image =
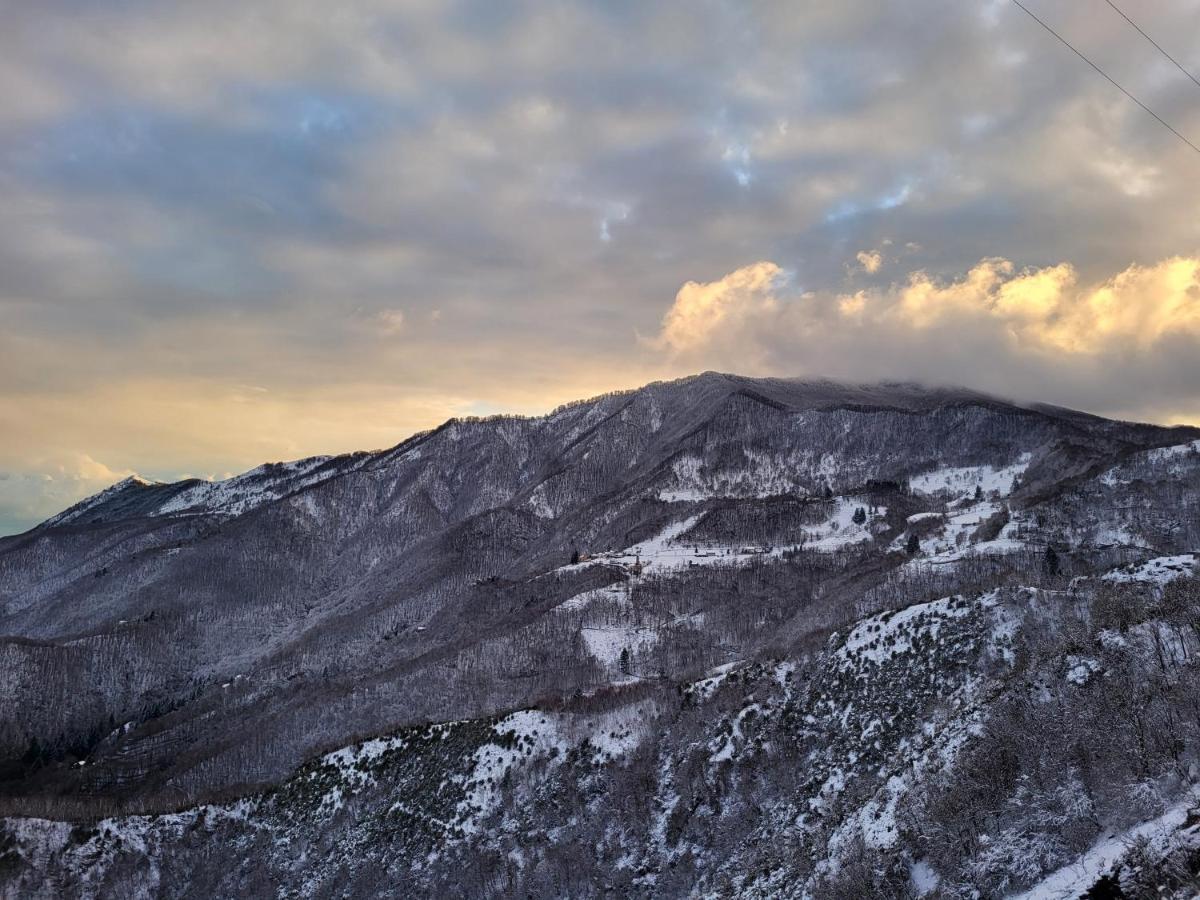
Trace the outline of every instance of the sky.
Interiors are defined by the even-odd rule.
[[[491,0],[207,0],[203,3],[126,0],[0,0],[0,534],[16,532],[131,473],[162,479],[223,477],[269,461],[389,445],[455,415],[544,412],[567,400],[701,371],[955,384],[1122,417],[1171,423],[1200,420],[1200,156],[1007,0],[812,3],[498,2]],[[1200,89],[1102,0],[1026,0],[1026,5],[1177,130],[1200,145]],[[1127,13],[1193,74],[1200,73],[1200,0],[1124,0]]]

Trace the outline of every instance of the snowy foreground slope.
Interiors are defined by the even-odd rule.
[[[455,421],[386,451],[269,465],[219,484],[124,481],[0,548],[0,897],[216,896],[1194,897],[1200,889],[1200,433],[1120,423],[958,391],[739,378],[712,373],[568,406],[544,418]]]

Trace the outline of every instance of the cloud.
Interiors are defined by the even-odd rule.
[[[0,534],[23,530],[128,476],[135,474],[132,470],[112,468],[84,453],[71,453],[55,458],[35,460],[37,471],[0,471]]]
[[[380,334],[384,336],[394,336],[400,334],[405,328],[405,316],[403,311],[398,309],[383,309],[374,316]]]
[[[763,261],[735,270],[716,282],[706,283],[688,282],[678,291],[673,305],[664,317],[657,344],[674,353],[688,352],[720,340],[725,332],[735,333],[744,329],[748,321],[772,317],[778,314],[779,305],[774,292],[785,279],[783,270],[774,263]]]
[[[1132,266],[1099,283],[1080,286],[1078,274],[1069,263],[1017,271],[1011,262],[1001,259],[984,259],[960,280],[943,284],[923,272],[913,273],[905,286],[882,297],[877,305],[877,321],[895,320],[914,329],[934,328],[953,322],[996,329],[997,339],[1005,336],[1022,351],[1061,355],[1067,358],[1151,354],[1161,341],[1200,338],[1200,258],[1174,257],[1150,266]]]
[[[862,380],[905,378],[956,384],[1108,412],[1177,419],[1183,409],[1200,415],[1200,256],[1178,256],[1149,265],[1133,265],[1097,281],[1085,282],[1070,263],[1020,269],[1006,259],[987,257],[956,277],[940,278],[920,269],[892,286],[853,292],[796,292],[778,278],[779,265],[758,261],[709,284],[685,284],[663,319],[656,342],[685,367],[745,370],[748,364],[760,373],[825,375]]]
[[[882,266],[883,262],[881,251],[875,250],[873,251],[859,251],[856,255],[857,260],[867,274],[874,274],[878,272]]]
[[[0,39],[0,435],[0,469],[36,479],[76,453],[157,476],[238,470],[275,457],[383,444],[456,411],[480,406],[535,411],[574,397],[712,366],[742,371],[952,380],[1144,418],[1200,417],[1188,265],[1200,240],[1194,158],[1187,148],[1010,6],[859,0],[810,5],[702,3],[685,15],[672,3],[559,3],[552,15],[531,4],[289,0],[83,4],[51,0],[14,5]],[[1200,111],[1175,73],[1116,16],[1065,3],[1054,24],[1086,41],[1090,55],[1184,134],[1200,134]],[[1138,21],[1151,33],[1185,33],[1195,0],[1163,0]]]

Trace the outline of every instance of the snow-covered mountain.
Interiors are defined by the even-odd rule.
[[[909,384],[866,386],[708,374],[568,405],[545,417],[456,420],[383,451],[267,465],[219,483],[124,481],[0,546],[0,891],[5,896],[1009,896],[1119,896],[1193,896],[1199,864],[1194,787],[1200,776],[1200,580],[1200,430],[1114,422],[1067,410]]]

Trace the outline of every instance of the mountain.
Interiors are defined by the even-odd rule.
[[[546,416],[453,420],[387,450],[267,465],[222,482],[125,480],[0,546],[0,896],[1005,896],[1036,887],[1045,896],[1077,896],[1089,889],[1192,897],[1200,864],[1194,784],[1200,776],[1200,580],[1200,430],[1116,422],[1065,409],[913,384],[860,385],[708,374],[569,404]]]

